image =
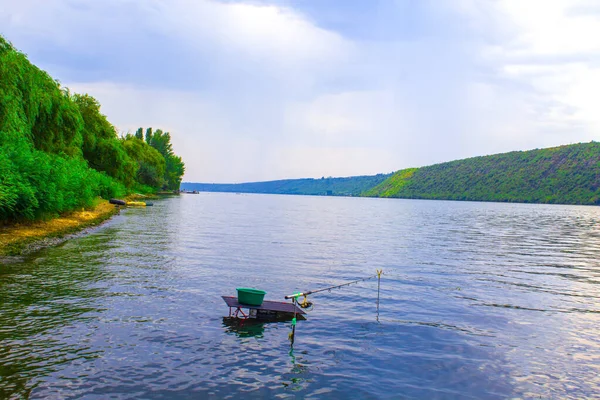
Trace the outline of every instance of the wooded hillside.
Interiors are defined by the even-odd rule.
[[[401,170],[377,186],[364,192],[365,196],[384,197],[512,202],[578,204],[600,204],[600,143],[593,142],[527,151],[517,151],[508,153],[464,159],[415,169]]]

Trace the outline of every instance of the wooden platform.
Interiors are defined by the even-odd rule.
[[[236,296],[221,296],[229,308],[229,316],[244,319],[252,318],[265,321],[282,321],[291,320],[296,312],[296,318],[302,320],[306,319],[304,315],[306,314],[301,308],[294,304],[290,303],[264,300],[261,306],[253,306],[239,303]]]

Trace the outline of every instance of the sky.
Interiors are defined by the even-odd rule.
[[[87,93],[100,100],[103,112],[122,134],[150,126],[171,132],[174,151],[183,158],[186,165],[184,181],[230,183],[306,177],[369,175],[482,155],[600,140],[600,0],[239,0],[0,0],[0,32],[32,61],[74,92]]]

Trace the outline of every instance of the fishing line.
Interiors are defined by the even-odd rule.
[[[379,320],[380,290],[381,275],[382,277],[384,271],[377,269],[375,275],[353,281],[331,286],[325,288],[303,292],[295,293],[291,295],[286,295],[284,299],[291,299],[294,306],[294,316],[292,320],[292,329],[288,337],[289,338],[292,348],[295,340],[296,326],[297,321],[296,316],[296,305],[308,311],[312,310],[314,304],[308,300],[308,295],[310,295],[326,291],[330,292],[334,289],[340,289],[344,287],[363,282],[372,279],[376,277],[378,279],[376,309],[376,318],[378,322]],[[297,300],[299,297],[303,297],[302,301]]]

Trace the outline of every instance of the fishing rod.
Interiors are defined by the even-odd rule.
[[[331,291],[332,289],[336,289],[366,281],[376,277],[378,278],[377,301],[377,320],[379,320],[379,302],[380,282],[383,271],[381,270],[376,270],[376,274],[365,278],[320,289],[297,293],[290,295],[286,295],[284,299],[291,299],[294,306],[294,316],[292,320],[292,330],[288,336],[292,349],[294,344],[296,331],[296,303],[303,308],[307,308],[312,307],[312,303],[307,300],[308,295],[325,291]],[[301,303],[297,298],[302,296],[305,300]]]
[[[320,289],[303,292],[297,293],[290,295],[286,295],[284,299],[296,299],[299,297],[303,296],[305,297],[311,294],[317,293],[319,292],[328,291],[350,285],[362,282],[376,277],[379,279],[384,272],[381,270],[377,270],[377,274],[361,279],[333,286]]]

